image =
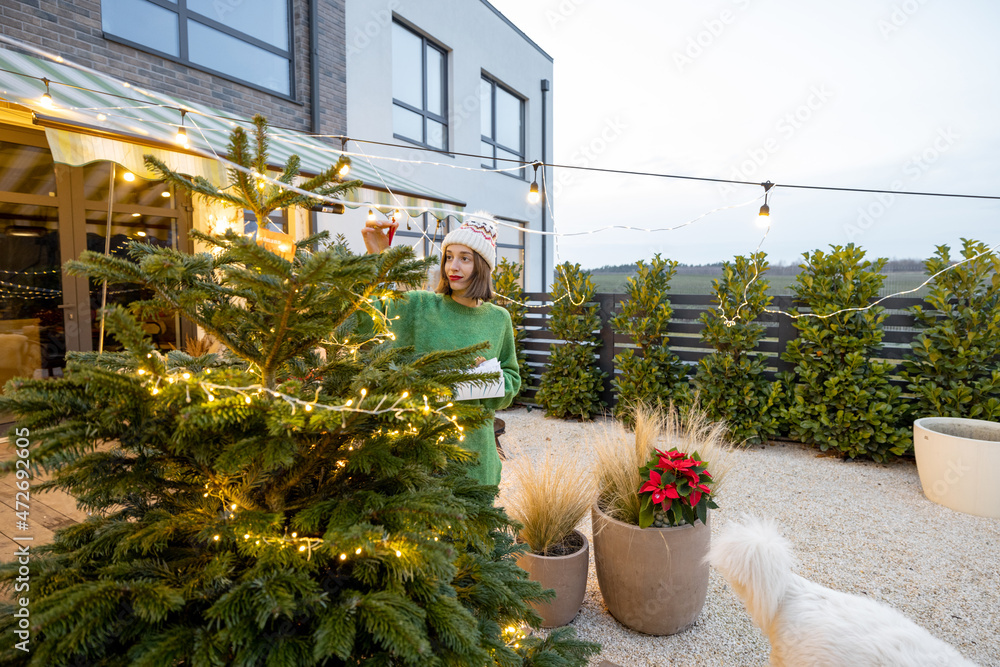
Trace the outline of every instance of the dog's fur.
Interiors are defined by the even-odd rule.
[[[950,646],[934,637],[895,610],[868,599],[828,589],[792,573],[794,559],[790,543],[782,537],[774,524],[757,519],[748,519],[742,524],[730,524],[713,544],[708,559],[729,583],[743,601],[753,621],[770,638],[772,667],[912,667],[975,666]]]

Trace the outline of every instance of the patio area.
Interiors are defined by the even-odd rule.
[[[995,575],[1000,569],[1000,521],[955,512],[932,502],[923,495],[913,460],[903,460],[888,464],[843,461],[797,443],[772,443],[734,452],[735,463],[717,500],[719,507],[711,516],[713,534],[743,513],[774,518],[795,547],[800,575],[836,590],[866,596],[893,607],[980,665],[1000,665],[1000,619]],[[598,586],[591,553],[590,577],[583,607],[573,624],[582,638],[602,643],[604,652],[590,663],[598,666],[603,659],[623,666],[767,666],[770,643],[752,624],[739,599],[719,575],[712,571],[706,604],[694,627],[674,636],[654,637],[627,630],[607,613]],[[591,460],[591,442],[602,433],[605,422],[582,423],[546,418],[540,410],[520,408],[497,413],[507,424],[501,441],[508,456],[544,457],[545,452]],[[580,529],[591,538],[589,515]],[[501,484],[501,504],[507,479]]]

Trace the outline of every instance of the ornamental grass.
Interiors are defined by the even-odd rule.
[[[583,518],[596,497],[596,488],[592,475],[577,458],[558,457],[547,453],[541,466],[536,466],[530,457],[519,456],[505,464],[510,476],[511,484],[506,509],[509,516],[523,526],[518,532],[518,540],[528,544],[532,553],[545,556],[556,555],[565,555],[560,548]]]

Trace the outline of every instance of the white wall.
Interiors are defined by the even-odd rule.
[[[350,137],[399,144],[407,143],[393,137],[392,110],[392,22],[393,15],[447,49],[449,138],[450,151],[480,154],[480,82],[483,71],[525,98],[526,160],[542,160],[541,80],[550,80],[546,113],[548,117],[545,158],[552,161],[552,99],[554,90],[552,61],[481,0],[347,0],[347,132]],[[533,170],[527,168],[527,181],[502,174],[429,165],[416,165],[374,160],[375,166],[466,203],[466,212],[484,209],[496,215],[527,222],[530,229],[541,230],[542,207],[529,205],[526,200]],[[541,274],[541,236],[525,234],[525,260],[529,291],[547,290],[552,278],[552,237],[546,239],[546,278],[543,286]],[[436,162],[459,167],[479,167],[480,159],[435,153],[411,148],[397,148],[360,144],[365,153]],[[319,215],[318,228],[359,238],[363,214],[339,216]],[[359,151],[358,144],[350,143],[349,151]],[[551,215],[545,225],[552,231]]]

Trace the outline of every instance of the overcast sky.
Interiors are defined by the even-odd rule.
[[[556,60],[553,84],[555,163],[750,181],[881,189],[1000,195],[1000,3],[988,0],[841,0],[835,3],[786,0],[490,0],[502,12]],[[1000,244],[1000,201],[777,189],[769,196],[772,226],[763,246],[773,263],[798,261],[802,252],[854,241],[876,256],[928,258],[939,244],[958,245],[960,236]],[[558,232],[586,231],[613,224],[655,227],[676,226],[717,207],[743,203],[764,193],[760,186],[732,186],[636,176],[594,174],[556,169],[555,226]],[[755,250],[764,232],[755,224],[761,201],[715,213],[679,231],[651,233],[615,231],[558,240],[559,260],[579,262],[586,268],[650,258],[655,251],[685,263],[716,262]]]

